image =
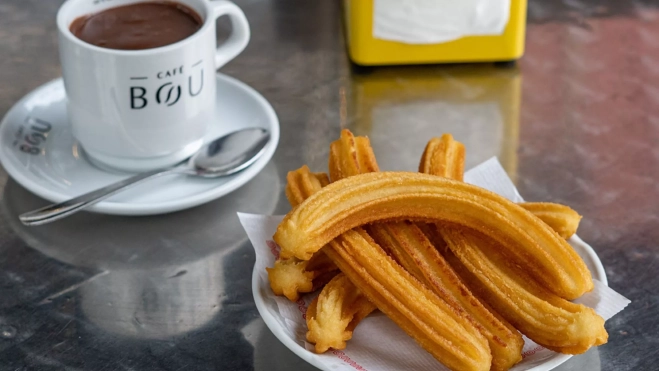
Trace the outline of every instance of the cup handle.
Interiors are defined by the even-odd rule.
[[[216,49],[215,64],[215,68],[218,69],[234,58],[244,50],[248,43],[250,38],[250,31],[249,24],[244,14],[240,8],[233,3],[228,1],[211,1],[214,12],[213,19],[215,20],[224,15],[229,15],[232,26],[232,32],[228,39]]]

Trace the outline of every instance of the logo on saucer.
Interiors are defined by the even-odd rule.
[[[20,151],[33,155],[37,155],[41,153],[42,149],[46,142],[48,133],[52,130],[52,124],[48,122],[31,116],[27,116],[24,124],[19,127],[15,134],[15,139],[12,145],[16,147],[17,145]]]

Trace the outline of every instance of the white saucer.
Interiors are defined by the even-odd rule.
[[[23,98],[10,109],[0,125],[0,161],[11,177],[34,194],[53,202],[60,202],[126,178],[127,174],[106,172],[90,164],[73,138],[66,111],[66,98],[62,79],[57,79],[38,88]],[[265,127],[271,132],[271,140],[260,159],[247,169],[233,176],[215,179],[205,179],[174,175],[153,180],[112,197],[89,208],[89,211],[119,215],[150,215],[176,211],[199,205],[227,194],[240,187],[260,172],[272,157],[279,141],[280,132],[278,119],[272,107],[258,92],[241,82],[225,75],[217,74],[217,104],[221,115],[208,134],[207,139],[215,138],[225,133],[248,127]],[[23,149],[38,148],[33,155],[20,150],[27,140],[31,143]]]

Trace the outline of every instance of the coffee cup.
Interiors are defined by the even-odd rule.
[[[190,0],[175,0],[193,11],[200,17],[199,29],[188,37],[168,45],[148,49],[132,50],[113,49],[90,44],[75,36],[70,28],[72,23],[79,18],[117,7],[140,3],[145,0],[68,0],[60,8],[57,17],[60,57],[65,88],[68,101],[67,107],[73,134],[87,155],[93,160],[110,167],[131,171],[142,171],[175,164],[190,156],[202,146],[209,125],[222,113],[216,112],[216,70],[237,56],[246,46],[250,37],[249,25],[242,11],[233,3],[226,1]],[[218,48],[216,37],[216,19],[224,15],[230,16],[233,32]]]

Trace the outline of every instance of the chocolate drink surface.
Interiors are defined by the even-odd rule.
[[[107,9],[97,13],[83,16],[76,19],[70,25],[71,32],[80,39],[88,43],[104,48],[126,50],[138,50],[155,48],[164,46],[178,42],[194,34],[201,26],[203,22],[200,16],[193,10],[183,4],[167,1],[159,1],[157,2],[143,2]]]

